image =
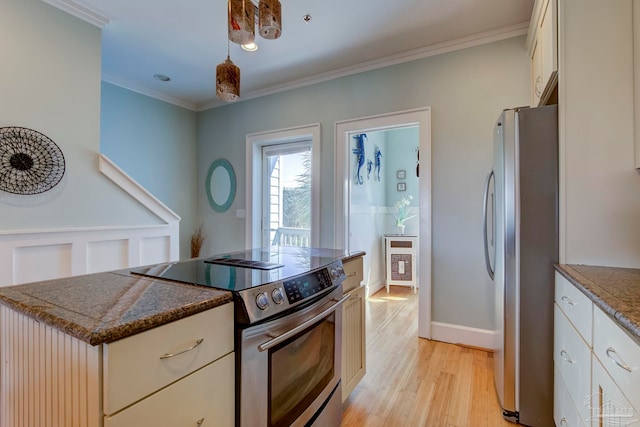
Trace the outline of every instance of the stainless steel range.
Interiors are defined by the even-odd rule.
[[[341,364],[342,320],[341,305],[349,296],[343,296],[342,285],[345,276],[341,260],[345,253],[339,250],[274,246],[265,248],[219,255],[215,257],[134,269],[131,273],[232,291],[234,297],[236,333],[236,425],[243,427],[282,426],[340,426],[342,411],[340,381]]]

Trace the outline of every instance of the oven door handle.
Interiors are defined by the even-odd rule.
[[[344,302],[350,298],[351,294],[350,293],[345,295],[339,300],[332,300],[336,302],[332,306],[292,329],[258,346],[258,351],[263,352],[277,345],[300,332],[309,326],[333,311]]]

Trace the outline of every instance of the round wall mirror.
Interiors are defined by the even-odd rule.
[[[210,206],[217,212],[224,212],[228,210],[233,202],[235,197],[236,185],[236,177],[232,166],[226,159],[217,159],[211,165],[208,171],[206,182],[206,190]]]

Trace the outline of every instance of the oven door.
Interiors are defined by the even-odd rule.
[[[341,286],[310,306],[272,321],[238,330],[237,376],[236,393],[237,403],[236,424],[243,427],[267,427],[321,425],[339,425],[342,411],[340,386],[342,327],[342,302],[349,296],[343,297]],[[327,417],[333,420],[329,423],[325,421]]]

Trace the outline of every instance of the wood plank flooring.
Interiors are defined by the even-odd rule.
[[[383,289],[367,299],[367,374],[344,403],[343,427],[387,427],[440,426],[509,427],[514,425],[502,419],[493,382],[493,353],[451,344],[417,338],[417,313],[418,299],[409,288],[392,286],[389,294]]]

